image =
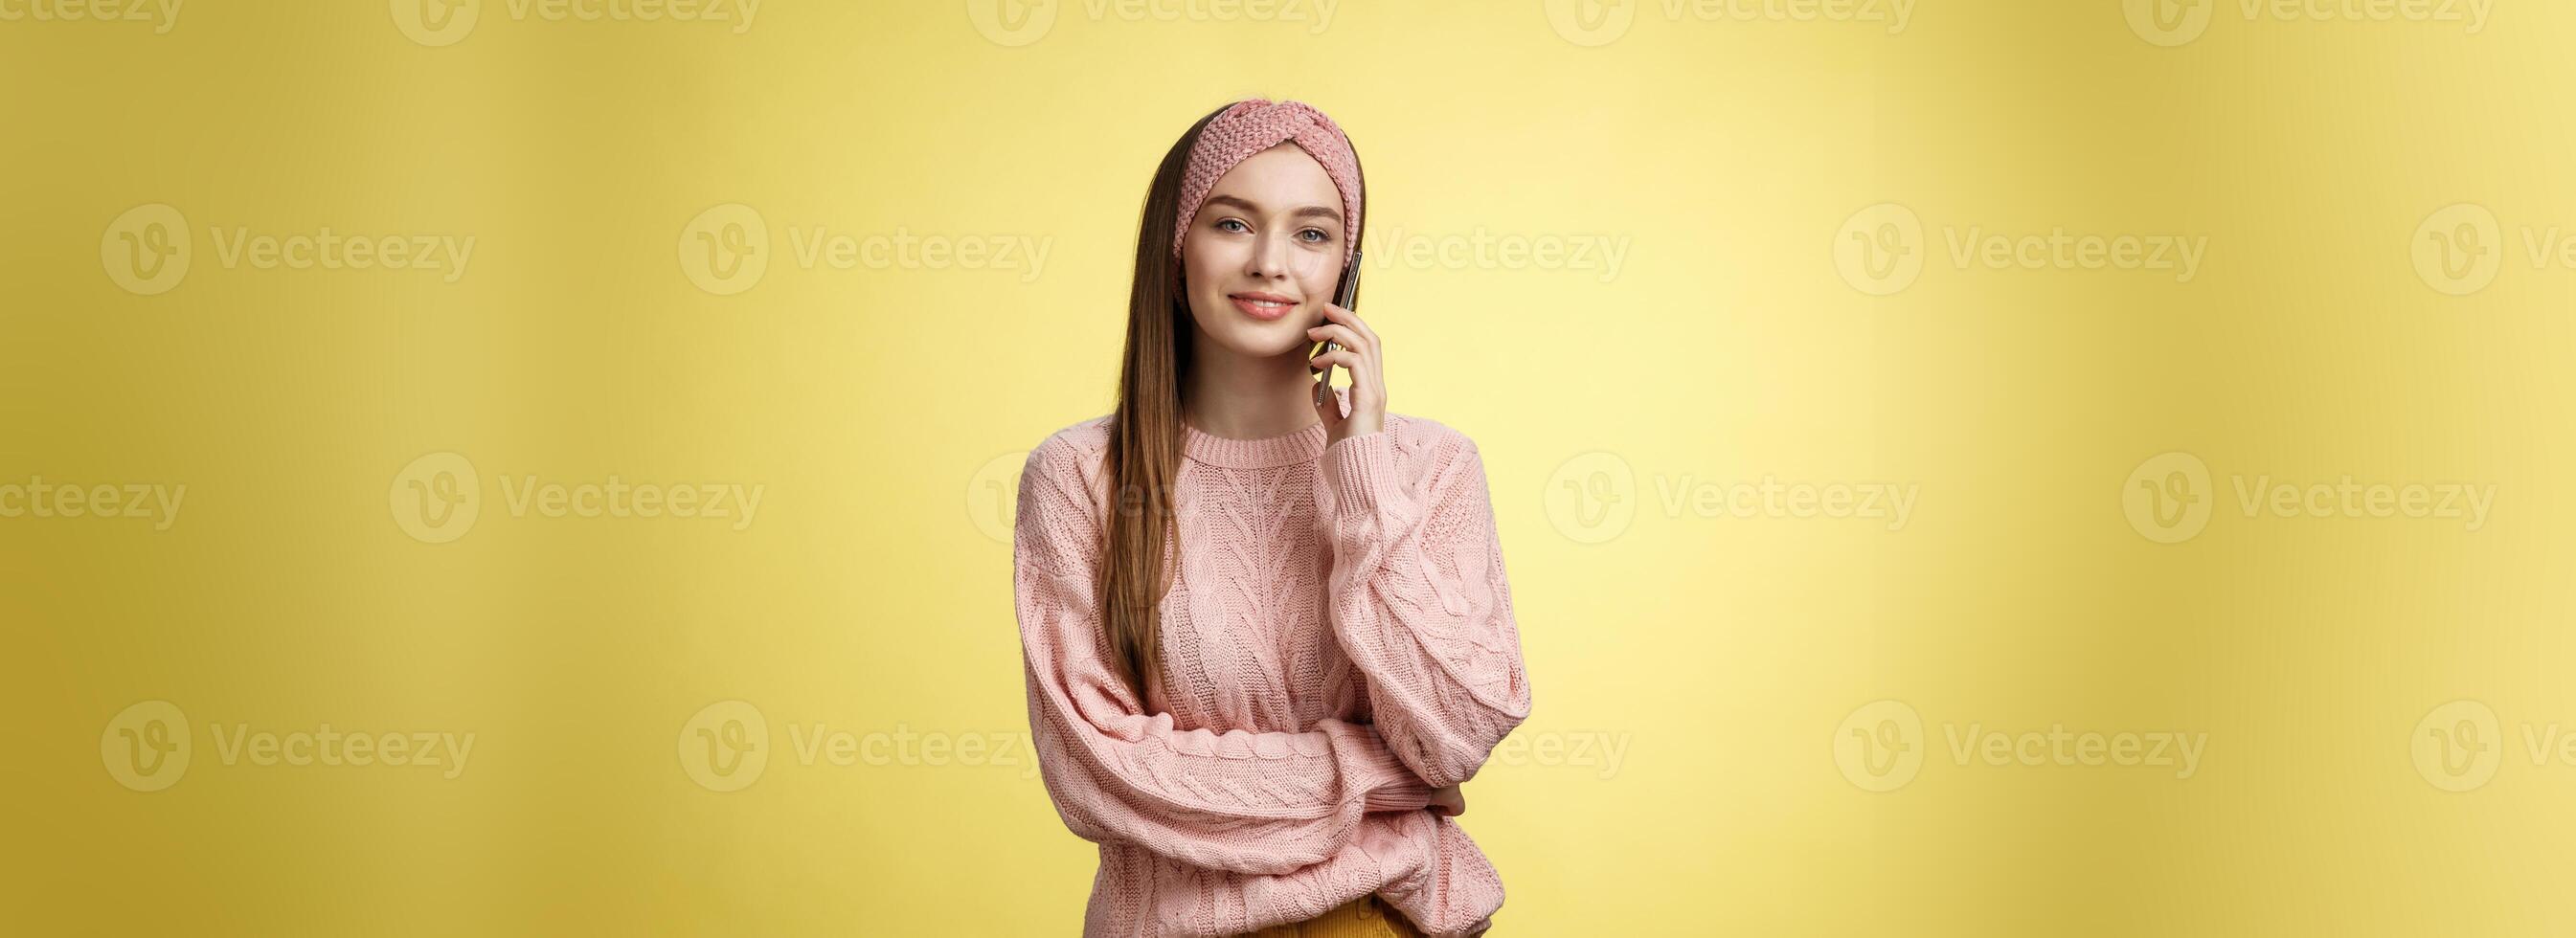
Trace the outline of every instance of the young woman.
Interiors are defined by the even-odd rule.
[[[1479,450],[1464,434],[1429,419],[1387,412],[1380,335],[1330,298],[1358,243],[1365,194],[1357,156],[1335,122],[1302,102],[1238,101],[1199,120],[1165,155],[1145,201],[1116,410],[1056,431],[1030,452],[1020,480],[1015,527],[1015,595],[1031,727],[1046,789],[1070,831],[1100,846],[1084,935],[1482,935],[1504,898],[1499,876],[1453,817],[1465,809],[1460,787],[1529,711],[1530,694]],[[1323,364],[1348,369],[1350,387],[1333,390],[1313,379]],[[1308,360],[1310,346],[1328,339],[1341,348]]]

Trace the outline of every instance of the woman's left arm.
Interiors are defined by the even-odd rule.
[[[1395,427],[1355,435],[1330,443],[1321,460],[1325,526],[1334,557],[1326,588],[1330,618],[1342,649],[1367,677],[1377,730],[1396,756],[1435,789],[1471,779],[1497,744],[1529,714],[1531,698],[1483,464],[1473,440],[1436,424],[1420,438],[1421,452],[1401,452]]]

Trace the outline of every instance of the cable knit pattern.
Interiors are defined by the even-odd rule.
[[[1530,698],[1482,465],[1471,440],[1432,420],[1389,414],[1384,429],[1329,445],[1323,425],[1260,440],[1222,439],[1185,426],[1184,460],[1174,494],[1181,545],[1165,555],[1178,577],[1160,605],[1167,672],[1152,689],[1168,709],[1151,713],[1116,674],[1100,617],[1097,579],[1109,483],[1103,471],[1107,416],[1062,428],[1030,452],[1020,480],[1015,533],[1015,591],[1031,724],[1045,787],[1069,830],[1099,845],[1100,863],[1086,911],[1085,936],[1224,936],[1311,918],[1374,891],[1430,936],[1476,935],[1504,901],[1501,880],[1458,822],[1423,810],[1431,788],[1467,779],[1529,711]]]

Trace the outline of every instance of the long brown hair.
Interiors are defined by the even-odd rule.
[[[1222,106],[1196,121],[1170,148],[1153,176],[1142,210],[1118,398],[1110,423],[1103,471],[1111,483],[1099,595],[1110,649],[1125,679],[1149,713],[1157,709],[1149,689],[1163,668],[1157,608],[1173,577],[1165,558],[1178,556],[1171,491],[1178,474],[1183,447],[1182,389],[1192,364],[1191,315],[1173,245],[1182,184],[1190,152],[1208,124],[1226,109]],[[1361,194],[1365,197],[1364,173],[1359,173]]]

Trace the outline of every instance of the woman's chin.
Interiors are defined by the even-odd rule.
[[[1242,323],[1212,336],[1218,344],[1237,356],[1245,358],[1271,358],[1303,354],[1312,348],[1312,343],[1304,341],[1303,329],[1287,321],[1274,323]]]

